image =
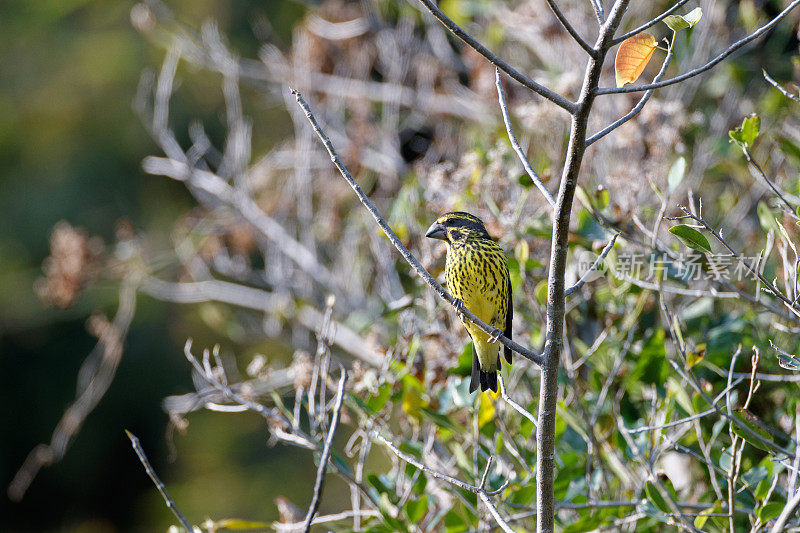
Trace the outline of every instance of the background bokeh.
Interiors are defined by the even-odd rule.
[[[0,478],[5,487],[35,443],[46,442],[74,393],[77,369],[96,341],[86,330],[86,319],[92,312],[115,313],[117,292],[115,281],[97,282],[66,311],[45,306],[32,290],[48,251],[48,238],[54,224],[63,219],[109,241],[122,218],[147,234],[156,248],[165,244],[174,220],[193,203],[182,184],[143,173],[141,159],[156,149],[132,106],[141,72],[159,65],[165,51],[142,37],[130,22],[131,1],[3,2],[0,8],[0,186],[0,398],[3,435],[0,439]],[[257,518],[277,517],[273,501],[262,496],[275,476],[288,493],[299,489],[282,470],[290,465],[281,449],[264,447],[268,432],[253,415],[240,415],[243,424],[228,425],[217,416],[201,414],[193,420],[192,434],[179,438],[181,451],[178,462],[168,462],[165,432],[167,418],[160,405],[163,397],[193,389],[182,352],[186,331],[203,329],[196,315],[143,296],[114,385],[74,441],[64,461],[42,471],[20,504],[0,497],[0,529],[7,531],[153,531],[167,524],[170,516],[139,464],[123,431],[126,427],[139,435],[160,473],[174,483],[172,490],[197,513],[247,515],[262,509]],[[272,39],[285,45],[294,23],[307,9],[292,1],[186,1],[168,3],[178,18],[194,26],[213,18],[242,53],[253,53],[259,42],[253,36],[253,22],[265,18],[273,22]],[[218,118],[222,93],[200,88],[196,99],[177,103],[173,118],[179,123],[198,116]],[[260,117],[269,120],[277,137],[288,129],[288,115],[265,110]],[[307,473],[313,476],[314,468],[306,455]]]

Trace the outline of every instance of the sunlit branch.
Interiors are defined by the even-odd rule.
[[[501,112],[511,146],[514,150],[528,175],[537,188],[542,192],[551,207],[555,208],[556,203],[554,198],[547,188],[543,184],[528,160],[515,135],[507,106],[505,93],[499,71],[496,67],[495,74],[495,80]]]
[[[526,418],[536,427],[537,423],[535,416],[522,407],[522,406],[512,399],[507,394],[503,377],[498,373],[498,380],[500,393],[502,398],[515,410],[520,414]]]

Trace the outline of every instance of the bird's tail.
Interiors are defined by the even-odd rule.
[[[495,369],[486,371],[480,368],[480,362],[473,346],[473,356],[470,387],[469,386],[469,392],[471,393],[477,390],[480,385],[480,391],[492,390],[493,392],[497,392],[497,371],[500,367],[500,358],[498,357],[497,365]]]

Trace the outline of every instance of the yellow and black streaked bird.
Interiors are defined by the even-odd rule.
[[[473,341],[473,357],[470,388],[471,393],[480,386],[481,391],[497,391],[497,373],[501,365],[499,352],[500,344],[497,340],[501,333],[511,340],[513,312],[511,283],[505,254],[502,249],[489,235],[480,219],[466,212],[450,212],[439,217],[427,231],[426,237],[444,240],[447,246],[445,276],[448,288],[452,296],[483,321],[497,329],[491,336],[475,325],[461,317],[462,322]],[[511,364],[511,350],[504,346],[504,357]]]

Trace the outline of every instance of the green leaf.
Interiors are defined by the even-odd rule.
[[[774,215],[772,211],[768,205],[764,202],[760,201],[757,206],[757,213],[761,227],[766,231],[768,231],[771,229],[776,229],[776,224]]]
[[[445,527],[447,533],[458,533],[469,530],[469,525],[465,521],[456,511],[452,510],[445,515],[444,520]]]
[[[751,147],[758,135],[760,130],[760,118],[754,113],[743,119],[741,126],[729,131],[729,135],[732,141],[745,147]]]
[[[534,296],[537,302],[542,305],[545,305],[547,301],[547,294],[548,290],[547,281],[546,279],[540,281],[536,286],[534,290]]]
[[[705,236],[695,229],[683,224],[679,224],[670,228],[669,232],[675,235],[687,246],[698,251],[710,253],[712,251],[709,243]]]
[[[425,407],[420,407],[419,409],[424,415],[424,417],[429,419],[434,422],[437,426],[449,429],[455,431],[459,430],[458,426],[447,416],[439,413],[429,408]]]
[[[742,480],[750,487],[753,488],[755,487],[768,476],[768,471],[766,467],[762,466],[757,466],[750,469],[741,476]]]
[[[602,210],[609,204],[610,198],[610,193],[605,187],[599,186],[595,190],[594,194],[597,205],[598,210]]]
[[[697,24],[700,20],[702,16],[702,9],[699,7],[697,7],[682,17],[690,24],[690,28]]]
[[[663,497],[654,483],[650,481],[647,481],[645,486],[645,490],[648,500],[659,510],[664,513],[671,513],[671,510],[667,502]]]
[[[377,489],[380,494],[394,494],[393,483],[386,475],[382,474],[378,475],[374,473],[367,474],[367,479],[368,483]]]
[[[370,409],[374,413],[381,411],[388,401],[391,394],[391,385],[384,383],[378,390],[377,394],[369,398],[365,403],[366,407]]]
[[[763,505],[757,512],[757,515],[762,524],[764,524],[768,521],[780,515],[780,514],[784,507],[784,503],[774,502]]]
[[[686,159],[681,155],[675,162],[670,169],[668,176],[668,191],[671,193],[675,191],[684,178],[686,167]]]
[[[755,415],[746,409],[740,408],[735,411],[734,417],[751,430],[771,443],[771,436],[767,429],[765,424]],[[731,428],[734,433],[747,442],[755,447],[765,451],[771,451],[768,445],[757,439],[752,436],[735,423],[731,423]]]
[[[410,523],[417,523],[423,518],[428,508],[428,500],[427,495],[423,495],[419,500],[414,501],[410,501],[406,504],[405,509],[406,516],[407,516]]]
[[[702,16],[702,10],[699,6],[685,15],[671,15],[664,18],[663,21],[667,26],[675,32],[692,27],[698,23]]]
[[[778,352],[776,355],[778,359],[779,366],[785,369],[796,371],[800,371],[800,359],[793,355],[785,352]]]
[[[720,501],[717,501],[714,506],[704,510],[699,513],[694,522],[695,527],[702,530],[706,523],[709,517],[708,515],[713,514],[722,513],[722,506]]]

